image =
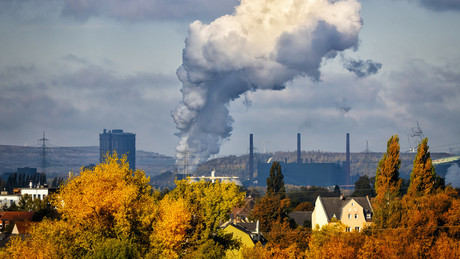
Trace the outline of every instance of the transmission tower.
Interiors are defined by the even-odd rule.
[[[419,125],[418,121],[416,121],[417,126],[411,128],[412,132],[413,133],[408,134],[409,148],[409,153],[415,153],[417,150],[419,143],[421,143],[424,138],[424,136],[420,126]]]
[[[49,147],[50,143],[49,139],[45,138],[45,132],[43,132],[43,136],[42,138],[38,140],[39,150],[40,164],[42,172],[43,173],[45,173],[48,165],[48,163]]]

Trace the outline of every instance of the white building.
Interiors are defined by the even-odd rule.
[[[6,191],[2,191],[0,195],[0,203],[1,207],[5,207],[3,206],[10,207],[13,202],[17,204],[21,196],[16,194],[11,194],[9,195]]]

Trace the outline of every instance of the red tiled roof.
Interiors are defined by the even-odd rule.
[[[6,221],[4,220],[13,221],[32,221],[33,216],[35,212],[31,211],[4,211],[0,212],[0,220]]]

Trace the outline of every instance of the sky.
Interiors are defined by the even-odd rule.
[[[184,50],[190,43],[198,25],[205,28],[221,16],[229,17],[235,15],[235,7],[241,2],[232,0],[134,0],[130,1],[112,0],[72,0],[26,1],[0,0],[0,144],[36,146],[44,131],[52,146],[97,146],[103,129],[122,129],[136,134],[136,148],[173,156],[184,133],[172,116],[183,101],[186,81],[178,76],[178,67],[186,67],[190,59],[183,59],[193,50]],[[408,150],[414,139],[409,136],[418,123],[433,152],[460,152],[460,35],[457,29],[460,24],[460,0],[361,0],[359,12],[362,22],[354,42],[330,58],[323,58],[316,73],[301,73],[288,76],[281,90],[268,90],[253,88],[238,95],[224,105],[228,112],[228,131],[223,138],[218,138],[218,152],[211,152],[211,157],[248,154],[249,133],[254,134],[255,152],[295,151],[297,133],[302,133],[302,149],[336,152],[345,152],[346,133],[350,133],[351,152],[363,152],[368,147],[370,151],[383,152],[387,141],[394,134],[399,134],[402,153]],[[373,73],[363,76],[345,65],[351,61],[373,61],[381,66]],[[304,54],[288,50],[284,51],[291,60]]]

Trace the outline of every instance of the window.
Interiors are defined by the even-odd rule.
[[[367,213],[366,215],[366,219],[371,219],[372,216],[371,213]]]
[[[346,227],[346,232],[351,232],[351,228],[350,227]]]
[[[360,227],[355,227],[356,232],[357,231],[360,231]]]
[[[355,219],[358,219],[358,214],[355,214]]]
[[[351,203],[351,206],[354,206],[354,203]]]
[[[352,217],[352,215],[350,214],[348,214],[348,219],[351,219]]]

